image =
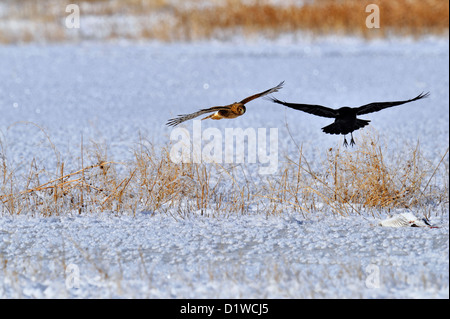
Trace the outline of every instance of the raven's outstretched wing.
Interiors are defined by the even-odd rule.
[[[182,114],[175,118],[169,119],[166,125],[171,126],[175,126],[181,124],[181,123],[186,121],[197,117],[206,113],[216,112],[222,110],[229,110],[231,106],[216,106],[214,107],[209,108],[205,109],[202,109],[196,112],[189,114]]]
[[[336,118],[337,114],[337,111],[331,108],[319,105],[301,104],[290,103],[282,101],[279,100],[273,97],[268,97],[267,99],[272,101],[272,102],[284,105],[291,108],[309,113],[315,115],[323,117],[334,118]]]
[[[255,94],[244,99],[239,103],[245,104],[255,99],[268,94],[278,92],[279,89],[281,89],[284,83],[284,81],[282,81],[276,86],[263,92]]]
[[[428,97],[430,93],[429,92],[425,93],[421,92],[423,93],[420,94],[414,98],[407,100],[402,101],[384,102],[375,102],[365,105],[356,108],[357,114],[358,115],[366,114],[379,111],[383,109],[403,104],[415,101],[424,98]]]

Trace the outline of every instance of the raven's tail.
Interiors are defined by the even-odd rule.
[[[348,134],[365,126],[369,124],[370,120],[368,120],[356,119],[355,123],[354,123],[353,127],[349,127],[349,126],[339,122],[335,122],[327,126],[322,128],[323,132],[327,133],[328,134],[344,134],[342,135]]]
[[[354,125],[354,130],[360,129],[361,128],[367,125],[369,125],[370,120],[356,119],[355,126]]]

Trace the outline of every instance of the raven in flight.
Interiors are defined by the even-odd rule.
[[[383,109],[411,102],[430,96],[428,91],[427,93],[422,93],[414,98],[408,100],[388,102],[376,102],[353,108],[349,107],[343,107],[338,109],[334,109],[318,105],[302,104],[288,103],[277,99],[273,97],[269,97],[267,98],[275,103],[284,105],[288,107],[322,117],[335,118],[335,122],[322,128],[323,132],[330,134],[344,134],[344,147],[348,145],[345,135],[349,133],[351,134],[351,139],[350,144],[352,147],[355,143],[352,132],[361,128],[369,124],[370,120],[365,120],[357,118],[357,116],[379,111]]]

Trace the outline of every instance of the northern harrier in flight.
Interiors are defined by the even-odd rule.
[[[338,109],[334,109],[318,105],[302,104],[288,103],[272,97],[268,98],[270,100],[276,103],[284,105],[288,107],[322,117],[334,118],[336,120],[331,124],[322,128],[323,132],[330,134],[344,134],[344,146],[348,145],[345,135],[349,133],[351,134],[350,146],[355,144],[352,133],[352,132],[361,128],[369,124],[370,120],[359,119],[357,116],[379,111],[383,109],[411,102],[430,96],[428,91],[427,93],[422,93],[414,98],[408,100],[388,102],[376,102],[353,108],[349,107],[343,107]]]
[[[242,115],[246,112],[245,104],[255,99],[268,94],[276,92],[283,87],[284,81],[276,86],[263,92],[255,94],[246,98],[239,102],[224,106],[217,106],[205,109],[202,109],[194,113],[178,115],[178,117],[168,120],[167,125],[171,126],[175,126],[183,122],[197,117],[204,114],[214,112],[213,114],[209,115],[202,119],[202,120],[210,118],[214,120],[219,120],[224,118],[228,119],[232,119]]]

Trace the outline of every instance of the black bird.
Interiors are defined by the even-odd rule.
[[[429,92],[426,93],[422,93],[411,99],[402,101],[384,102],[375,102],[358,107],[353,108],[349,107],[344,107],[337,109],[330,108],[319,105],[301,104],[289,103],[279,100],[273,97],[269,97],[267,98],[275,103],[281,104],[294,109],[302,111],[322,117],[335,118],[335,122],[322,128],[323,132],[330,134],[344,134],[344,146],[348,145],[345,135],[349,133],[351,134],[351,139],[350,146],[355,144],[352,133],[352,132],[361,128],[369,124],[370,120],[358,119],[357,116],[379,111],[383,109],[415,101],[429,96]]]

